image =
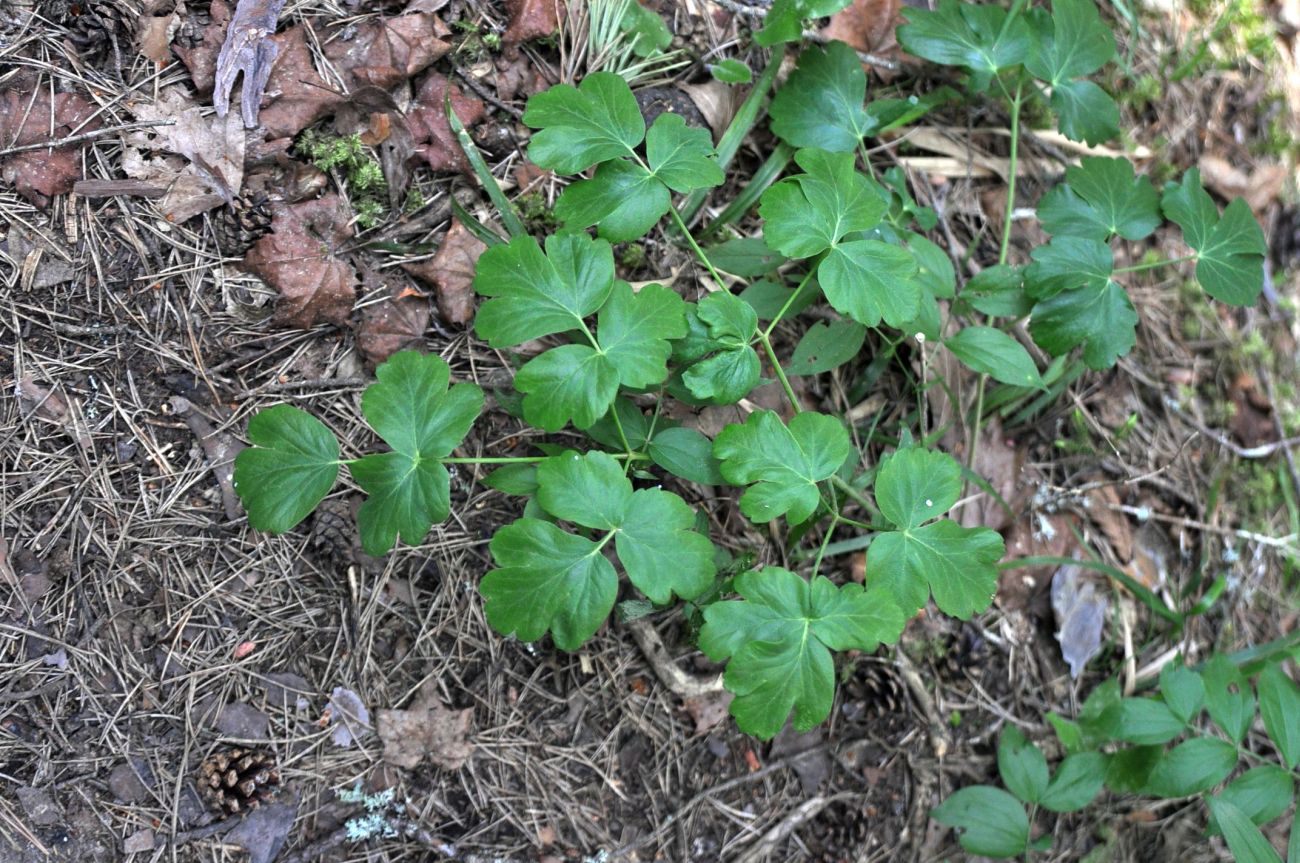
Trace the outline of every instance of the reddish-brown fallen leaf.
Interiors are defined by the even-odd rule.
[[[878,54],[893,48],[896,44],[894,34],[900,7],[900,0],[854,0],[851,4],[833,15],[828,25],[820,33],[827,38],[846,42],[856,50]]]
[[[304,27],[298,25],[272,38],[278,49],[278,56],[266,86],[258,121],[266,130],[266,138],[271,139],[293,136],[331,112],[344,98],[335,88],[318,74],[313,63]]]
[[[144,15],[140,17],[136,32],[137,44],[142,55],[156,64],[163,65],[170,61],[170,43],[177,17],[173,11],[162,15]]]
[[[234,7],[223,0],[212,0],[209,9],[209,23],[203,27],[197,40],[189,44],[184,38],[177,40],[173,50],[189,70],[196,89],[200,95],[209,95],[214,88],[217,60]]]
[[[430,260],[402,265],[404,269],[435,289],[440,316],[449,324],[468,324],[474,317],[474,293],[472,285],[478,258],[487,247],[454,217],[435,256]]]
[[[0,149],[53,141],[98,129],[101,123],[94,115],[98,107],[75,93],[50,93],[48,89],[38,87],[25,93],[13,88],[0,93]],[[81,174],[79,152],[82,144],[48,149],[38,149],[15,154],[0,161],[0,174],[6,182],[12,184],[20,195],[40,207],[48,206],[51,196],[68,193]]]
[[[324,55],[341,74],[348,90],[367,85],[388,89],[418,73],[446,54],[452,46],[436,36],[440,22],[435,14],[419,13],[371,22],[358,26],[349,38],[336,37],[324,45]]]
[[[246,254],[243,264],[280,293],[273,321],[280,326],[306,329],[323,322],[344,326],[348,323],[355,297],[356,276],[351,266],[334,255],[339,245],[352,236],[347,207],[337,195],[330,195],[318,199],[274,208],[271,233],[261,238]]]
[[[552,35],[558,30],[560,0],[507,0],[507,7],[510,16],[507,28],[502,37],[503,43],[514,44],[533,39]]]
[[[367,289],[387,288],[389,296],[382,302],[366,306],[361,313],[361,321],[357,328],[357,346],[365,360],[376,366],[402,349],[420,349],[424,343],[424,332],[429,324],[430,312],[428,298],[412,290],[405,275],[390,270],[382,273],[367,269],[363,280]]]
[[[444,99],[449,87],[451,104],[461,122],[468,128],[481,121],[485,113],[484,103],[475,97],[467,96],[443,75],[435,72],[430,74],[421,86],[416,98],[406,116],[415,147],[415,154],[424,159],[433,170],[469,172],[469,167],[449,125],[445,112]]]

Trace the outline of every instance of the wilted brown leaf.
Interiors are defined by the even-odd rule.
[[[338,246],[352,236],[347,207],[337,195],[331,195],[295,204],[277,206],[273,212],[272,232],[259,240],[245,255],[244,265],[280,292],[273,321],[280,326],[305,329],[326,321],[340,326],[347,325],[355,298],[356,276],[350,264],[334,256]]]
[[[536,38],[552,35],[558,28],[560,0],[507,0],[507,8],[509,12],[509,22],[501,40],[508,44],[515,44]]]
[[[102,124],[94,115],[98,107],[75,93],[51,93],[44,87],[28,92],[10,89],[0,93],[0,149],[54,141],[96,130]],[[38,149],[14,154],[0,161],[0,176],[27,200],[42,208],[48,206],[51,196],[70,192],[75,181],[80,175],[79,144],[49,149]]]
[[[829,23],[820,33],[828,39],[836,39],[847,43],[858,51],[878,54],[893,48],[896,44],[894,33],[900,7],[900,0],[854,0],[851,4],[833,15]]]
[[[427,13],[417,13],[359,25],[349,38],[335,38],[324,45],[324,55],[340,73],[349,90],[368,85],[388,89],[418,73],[450,51],[450,44],[436,37],[439,22],[437,16]]]
[[[457,171],[468,172],[469,167],[446,118],[444,102],[445,95],[450,87],[450,101],[461,122],[468,128],[481,121],[485,113],[485,106],[481,100],[467,95],[440,73],[431,73],[422,85],[407,115],[408,123],[417,155],[424,159],[434,171]]]
[[[473,752],[473,745],[467,741],[473,712],[471,707],[461,710],[449,710],[442,705],[435,692],[426,688],[408,710],[386,709],[377,711],[377,731],[384,745],[383,760],[389,763],[407,769],[415,768],[427,755],[436,766],[451,770],[461,768]]]
[[[1207,186],[1225,198],[1243,197],[1254,212],[1259,213],[1280,195],[1288,174],[1287,168],[1280,164],[1266,164],[1258,166],[1248,172],[1217,156],[1206,154],[1201,157],[1198,164]]]
[[[435,257],[427,261],[404,264],[404,269],[435,289],[439,313],[447,323],[466,324],[474,317],[474,293],[472,285],[478,258],[487,247],[464,227],[458,219],[453,219]]]
[[[382,302],[364,307],[356,335],[358,348],[367,362],[377,365],[398,351],[409,348],[418,349],[423,346],[423,337],[431,316],[427,298],[412,289],[406,277],[393,271],[379,272],[367,270],[363,278],[367,291],[386,287],[390,295]]]
[[[217,59],[233,12],[232,6],[224,0],[213,0],[209,8],[209,23],[202,29],[199,39],[192,44],[187,44],[186,39],[178,40],[173,50],[189,70],[196,89],[201,95],[207,95],[214,89]]]
[[[331,112],[345,98],[334,87],[318,74],[313,63],[304,27],[296,26],[272,38],[278,49],[278,56],[268,80],[258,121],[266,130],[266,137],[270,139],[293,136]]]
[[[161,15],[144,15],[140,17],[136,31],[137,44],[142,55],[156,64],[164,65],[171,60],[171,37],[179,23],[175,11]]]

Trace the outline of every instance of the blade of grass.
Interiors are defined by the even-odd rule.
[[[512,238],[527,235],[527,230],[466,130],[456,114],[450,100],[450,87],[448,87],[444,100],[448,121],[461,149],[488,196],[498,211],[503,225]]]
[[[793,157],[795,150],[782,142],[775,147],[769,157],[755,172],[750,181],[716,219],[706,226],[699,236],[702,241],[715,232],[741,217],[756,205],[763,192],[778,179]]]
[[[489,247],[502,244],[506,241],[468,212],[453,197],[450,202],[453,213],[460,222],[477,238]]]
[[[1155,614],[1178,625],[1182,625],[1186,616],[1169,608],[1158,596],[1135,579],[1123,571],[1099,561],[1085,560],[1059,556],[1031,556],[1003,562],[999,564],[999,570],[1005,571],[1035,566],[1062,566],[1073,565],[1103,573],[1121,583]]]

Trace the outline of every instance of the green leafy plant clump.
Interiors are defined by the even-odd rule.
[[[963,69],[968,92],[1002,98],[1011,118],[1011,184],[998,261],[966,280],[929,236],[937,215],[914,201],[901,173],[873,167],[866,142],[955,99],[950,87],[919,97],[871,99],[856,52],[840,42],[806,48],[769,105],[769,125],[780,144],[717,219],[694,230],[689,225],[759,117],[789,42],[800,38],[803,19],[835,12],[846,0],[777,0],[755,40],[773,51],[721,141],[667,113],[647,126],[624,77],[601,71],[531,96],[522,120],[534,130],[527,155],[538,167],[573,178],[553,208],[560,229],[538,241],[482,169],[508,239],[462,216],[490,246],[478,262],[476,335],[494,348],[544,347],[519,365],[514,382],[524,423],[546,433],[566,432],[563,446],[543,441],[527,456],[452,457],[482,408],[483,394],[471,384],[450,385],[443,360],[402,352],[383,364],[362,399],[362,412],[389,450],[342,460],[339,444],[321,423],[295,407],[273,406],[249,422],[250,447],[236,459],[236,485],[255,528],[280,533],[298,524],[335,485],[341,465],[368,496],[358,515],[365,551],[382,555],[398,540],[416,545],[450,510],[448,463],[492,465],[486,485],[527,499],[522,517],[498,529],[489,546],[495,566],[480,583],[487,619],[500,633],[575,651],[607,621],[621,595],[663,609],[683,601],[700,612],[699,648],[721,663],[739,727],[762,737],[823,722],[834,703],[835,654],[896,642],[906,620],[931,601],[944,613],[964,619],[987,609],[996,590],[1004,541],[990,528],[961,526],[947,516],[970,476],[954,458],[925,444],[938,437],[912,414],[896,434],[804,406],[790,378],[829,373],[853,361],[871,336],[876,362],[887,362],[909,338],[924,352],[946,351],[995,386],[989,403],[1028,403],[1084,370],[1110,367],[1133,346],[1138,317],[1123,284],[1141,270],[1188,260],[1209,296],[1234,305],[1253,302],[1262,288],[1263,236],[1240,200],[1221,213],[1192,170],[1159,191],[1123,158],[1085,158],[1039,201],[1038,218],[1051,239],[1021,264],[1010,261],[1010,224],[1021,113],[1042,100],[1069,137],[1097,143],[1117,134],[1115,103],[1088,77],[1114,57],[1114,43],[1090,0],[1057,0],[1048,11],[1018,1],[1009,9],[944,0],[934,13],[909,9],[898,39],[914,55]],[[779,535],[795,568],[752,568],[715,545],[693,484],[736,488],[741,515]],[[611,243],[634,241],[661,227],[668,238],[690,249],[706,276],[697,290],[620,280]],[[1183,258],[1116,267],[1122,244],[1145,239],[1168,221],[1181,230],[1190,252]],[[838,583],[821,571],[837,534],[857,550],[870,546],[864,585]],[[692,408],[741,404],[744,414],[712,438],[674,419]],[[747,397],[766,380],[780,385],[784,411],[754,410]],[[726,236],[735,218],[757,207],[761,236]],[[788,357],[779,355],[776,328],[802,336]],[[747,80],[731,63],[721,77]]]

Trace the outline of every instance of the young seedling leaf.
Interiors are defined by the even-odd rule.
[[[1211,812],[1222,831],[1225,840],[1237,863],[1283,863],[1280,856],[1257,827],[1237,806],[1221,797],[1212,797],[1207,800]]]
[[[393,451],[368,455],[350,464],[351,475],[369,496],[358,512],[358,526],[365,553],[378,556],[390,550],[399,534],[407,544],[420,544],[432,525],[445,519],[450,511],[449,475],[439,459],[448,455],[463,439],[483,407],[483,393],[476,385],[465,383],[448,388],[449,371],[445,362],[437,356],[407,351],[397,353],[376,369],[376,380],[362,396],[362,412],[373,429]]]
[[[479,308],[475,323],[478,335],[494,347],[510,347],[532,339],[581,327],[584,318],[596,312],[606,301],[614,285],[614,265],[613,254],[608,242],[581,234],[564,234],[547,237],[545,255],[532,237],[515,238],[509,243],[488,249],[479,260],[474,285],[478,294],[491,298]]]
[[[764,27],[754,34],[754,41],[761,46],[768,47],[784,42],[797,41],[802,37],[803,23],[806,19],[830,16],[848,5],[851,0],[774,0],[764,20]]]
[[[852,47],[834,40],[824,47],[810,46],[800,54],[797,67],[774,97],[769,111],[772,131],[793,147],[848,153],[854,152],[872,124],[863,106],[867,84],[861,61]]]
[[[912,615],[923,606],[931,593],[941,611],[963,619],[989,606],[997,585],[997,563],[1005,552],[1001,536],[987,528],[964,528],[949,519],[930,521],[943,515],[956,501],[962,487],[961,468],[951,456],[913,446],[884,457],[877,472],[875,495],[882,514],[898,529],[877,535],[868,557],[867,584],[888,586],[906,615]]]
[[[1066,170],[1066,183],[1053,187],[1039,202],[1038,215],[1045,231],[1058,237],[1075,237],[1103,242],[1114,234],[1135,241],[1149,237],[1161,223],[1159,196],[1147,178],[1136,176],[1132,163],[1123,158],[1085,157],[1080,164]]]
[[[1100,288],[1090,286],[1065,291],[1035,304],[1030,324],[1030,331],[1035,343],[1054,356],[1062,355],[1082,344],[1084,362],[1090,368],[1100,370],[1111,366],[1135,345],[1138,317],[1124,289],[1114,281],[1108,281]]]
[[[1062,133],[1071,139],[1097,145],[1118,135],[1119,111],[1113,99],[1093,82],[1077,80],[1098,70],[1115,56],[1115,43],[1109,28],[1100,18],[1094,0],[1053,0],[1050,20],[1044,13],[1034,17],[1036,38],[1025,64],[1027,70],[1052,88],[1051,104],[1058,117]]]
[[[568,453],[548,459],[537,468],[538,502],[552,516],[606,534],[596,541],[574,536],[553,525],[534,519],[523,518],[498,532],[490,547],[499,568],[484,577],[481,588],[489,621],[500,633],[516,633],[521,640],[536,640],[549,629],[559,647],[572,651],[593,634],[612,609],[617,591],[617,575],[601,550],[612,539],[619,562],[634,585],[656,604],[668,603],[674,595],[692,599],[709,587],[715,574],[712,543],[694,530],[694,512],[679,496],[657,489],[634,490],[616,459],[599,451],[584,454]]]
[[[625,80],[619,75],[609,72],[596,72],[585,77],[577,88],[566,84],[555,85],[529,98],[523,117],[524,124],[540,131],[533,134],[528,152],[530,158],[537,166],[565,174],[575,174],[596,164],[630,154],[641,142],[645,134],[645,123],[635,98]]]
[[[821,500],[817,484],[831,477],[847,459],[851,450],[848,434],[839,420],[830,416],[809,412],[797,414],[786,427],[772,410],[751,413],[744,424],[731,424],[720,432],[714,442],[714,455],[722,461],[721,472],[726,481],[734,485],[752,485],[741,497],[740,506],[743,513],[755,523],[764,523],[784,514],[791,525],[803,523],[812,516]]]
[[[259,412],[249,421],[248,436],[253,445],[241,451],[235,458],[234,487],[248,513],[249,522],[254,528],[272,533],[284,533],[300,523],[330,491],[337,478],[340,461],[339,443],[328,428],[316,418],[296,407],[280,404]]]
[[[887,593],[851,583],[838,587],[821,575],[810,582],[785,569],[772,567],[740,574],[733,584],[742,600],[713,603],[704,610],[705,623],[700,633],[700,648],[714,661],[728,660],[724,685],[736,695],[730,709],[741,730],[767,740],[780,731],[793,709],[795,730],[806,731],[828,717],[834,696],[834,670],[831,650],[874,650],[879,643],[896,641],[905,620]]]
[[[940,0],[937,10],[929,11],[909,8],[903,13],[909,22],[897,29],[897,37],[900,44],[911,54],[940,64],[964,67],[971,73],[971,88],[976,92],[985,91],[998,71],[1024,62],[1031,54],[1034,38],[1024,18],[1019,16],[1007,23],[1007,11],[999,6],[966,3],[955,0]]]
[[[887,199],[873,183],[854,169],[854,155],[850,153],[831,153],[820,150],[799,150],[794,159],[804,172],[781,181],[763,192],[759,213],[764,219],[764,238],[768,246],[792,258],[806,258],[832,247],[848,232],[867,230],[877,225],[885,211]]]
[[[747,84],[751,82],[753,76],[751,68],[739,60],[730,58],[708,66],[710,72],[715,79],[726,84]]]
[[[723,404],[734,403],[747,395],[758,382],[761,371],[760,361],[750,342],[757,330],[757,316],[752,307],[733,295],[719,291],[701,299],[694,311],[695,322],[707,335],[702,339],[695,337],[694,351],[686,356],[696,361],[682,374],[682,381],[695,397]],[[692,323],[688,314],[688,327]]]
[[[1021,731],[1013,725],[1006,725],[999,738],[997,753],[999,773],[1005,785],[1017,798],[1027,803],[1037,803],[1048,788],[1049,772],[1045,757],[1039,749],[1026,739]]]
[[[1018,386],[1044,388],[1043,380],[1032,358],[1024,347],[1012,336],[995,328],[984,326],[969,326],[944,341],[947,348],[965,365],[975,371],[987,374],[1000,382]]]
[[[1197,253],[1196,277],[1206,291],[1220,301],[1239,306],[1250,305],[1256,301],[1263,287],[1263,257],[1267,249],[1263,233],[1244,200],[1234,199],[1220,217],[1213,201],[1201,185],[1199,170],[1194,168],[1185,173],[1182,183],[1167,186],[1161,202],[1165,215],[1181,227],[1186,243]]]
[[[1030,825],[1023,805],[1007,792],[990,786],[968,786],[948,796],[931,814],[939,822],[959,830],[958,840],[963,848],[970,853],[995,858],[1015,857],[1025,853],[1028,846]]]
[[[788,374],[794,376],[819,374],[830,371],[851,360],[857,355],[865,340],[866,328],[854,321],[840,318],[828,324],[823,322],[815,323],[804,335],[795,349],[786,370]]]

